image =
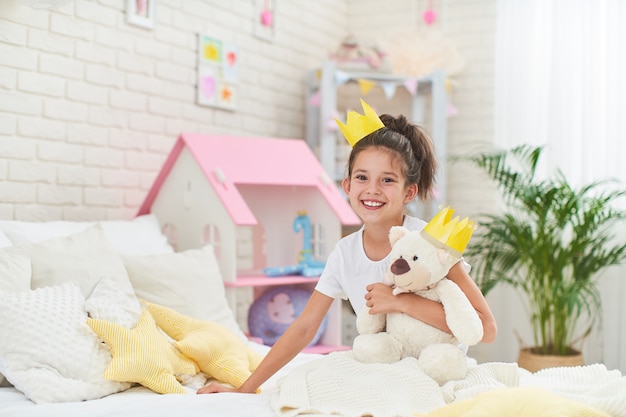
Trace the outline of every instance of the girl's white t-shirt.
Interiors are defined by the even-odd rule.
[[[365,307],[365,300],[366,288],[369,284],[382,281],[387,267],[389,255],[378,261],[372,261],[366,256],[363,245],[363,234],[364,227],[341,239],[328,257],[325,267],[315,288],[319,292],[333,298],[349,299],[353,309],[357,313]],[[426,222],[418,218],[405,215],[403,226],[411,231],[422,230]]]

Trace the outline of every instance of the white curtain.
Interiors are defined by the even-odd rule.
[[[560,168],[575,187],[595,180],[616,179],[626,183],[626,0],[498,0],[497,34],[496,38],[495,141],[497,146],[508,147],[524,143],[546,146],[541,167],[544,173],[553,172],[555,168]],[[588,341],[587,357],[626,372],[626,267],[613,268],[602,281],[603,289],[604,316],[600,336]],[[626,237],[626,226],[622,227],[620,238]]]

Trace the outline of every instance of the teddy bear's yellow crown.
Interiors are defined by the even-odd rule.
[[[430,222],[424,227],[423,232],[427,234],[435,240],[437,244],[452,253],[458,256],[462,256],[475,228],[475,224],[466,217],[461,221],[458,216],[452,219],[454,209],[446,207],[436,214]]]
[[[361,104],[364,112],[364,116],[354,111],[347,112],[347,119],[345,124],[335,118],[335,120],[344,136],[352,147],[360,140],[371,133],[385,126],[383,123],[375,112],[365,101],[361,99]]]

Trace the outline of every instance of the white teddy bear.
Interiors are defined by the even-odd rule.
[[[442,303],[445,311],[446,322],[452,334],[440,330],[403,313],[370,314],[367,307],[357,315],[357,329],[359,333],[353,344],[354,359],[368,363],[392,363],[407,357],[415,357],[425,373],[441,384],[451,380],[463,379],[467,372],[467,359],[464,350],[458,344],[475,345],[484,337],[482,323],[476,311],[460,288],[452,281],[446,278],[449,269],[459,261],[473,230],[473,224],[465,220],[459,223],[457,218],[450,222],[451,211],[446,207],[421,231],[410,231],[400,226],[393,227],[389,234],[392,247],[390,262],[384,282],[394,287],[393,294],[412,292],[428,299]]]

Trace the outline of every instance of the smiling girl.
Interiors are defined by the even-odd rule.
[[[449,333],[442,305],[411,293],[392,295],[392,288],[382,283],[390,250],[389,231],[392,226],[403,226],[411,230],[421,230],[427,222],[405,214],[405,205],[418,197],[423,200],[429,197],[432,191],[437,165],[432,142],[421,128],[408,122],[404,116],[381,115],[375,122],[376,126],[365,137],[347,138],[353,146],[349,159],[347,176],[341,183],[352,207],[364,224],[360,229],[340,240],[329,256],[324,270],[304,310],[275,344],[258,367],[238,390],[214,382],[200,389],[197,393],[211,393],[229,391],[252,393],[303,349],[314,337],[335,298],[348,299],[356,312],[361,311],[365,306],[369,307],[370,314],[402,312]],[[463,260],[450,269],[448,278],[456,283],[466,295],[477,312],[483,324],[483,342],[491,343],[496,337],[496,324],[490,309],[481,292],[468,274]],[[365,114],[374,112],[364,103]],[[369,121],[362,117],[365,124]]]

